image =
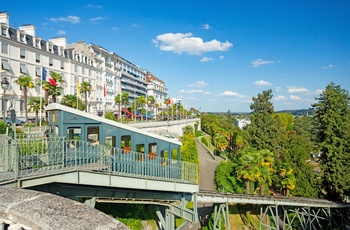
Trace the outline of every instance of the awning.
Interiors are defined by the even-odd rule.
[[[25,65],[20,65],[20,69],[21,73],[26,74],[24,75],[29,75],[28,71]]]
[[[7,60],[2,60],[2,69],[7,70],[9,70],[10,72],[11,68]]]

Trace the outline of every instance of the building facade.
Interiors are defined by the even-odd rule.
[[[92,44],[86,44],[82,41],[71,44],[67,44],[65,37],[59,37],[50,39],[46,41],[37,36],[34,25],[24,25],[16,29],[9,26],[9,15],[5,12],[0,12],[0,59],[1,65],[0,72],[1,78],[6,76],[9,81],[9,87],[6,91],[6,96],[2,91],[0,94],[6,103],[4,105],[7,109],[10,101],[18,116],[24,116],[24,109],[23,92],[15,82],[21,75],[31,76],[35,86],[34,88],[28,90],[28,98],[33,97],[43,96],[44,92],[37,84],[41,79],[41,67],[45,67],[49,71],[53,71],[59,73],[62,77],[63,82],[61,96],[57,101],[59,102],[63,95],[68,95],[72,94],[81,97],[84,103],[84,96],[78,92],[78,85],[84,81],[90,83],[92,90],[87,96],[87,112],[101,116],[106,112],[119,110],[115,102],[115,97],[123,92],[129,92],[129,102],[132,103],[137,97],[142,96],[148,97],[148,84],[146,80],[147,71],[132,63],[112,52],[98,45]],[[1,104],[1,110],[3,110],[3,104]],[[35,114],[29,114],[31,117]],[[151,93],[154,93],[153,88]]]

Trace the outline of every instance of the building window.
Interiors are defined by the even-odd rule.
[[[29,75],[28,71],[25,65],[26,64],[22,64],[21,62],[20,67],[20,71],[22,74]]]
[[[8,44],[2,43],[2,54],[8,54]]]
[[[20,49],[20,57],[21,59],[25,59],[25,50],[24,49]]]
[[[51,57],[49,57],[49,66],[53,66],[53,58]]]
[[[40,63],[40,54],[38,53],[36,53],[36,63]]]
[[[40,67],[36,67],[36,75],[37,77],[41,77],[41,68]]]
[[[77,73],[77,65],[74,65],[74,72]]]
[[[82,75],[86,74],[85,73],[85,69],[86,68],[82,67]]]
[[[25,40],[25,35],[24,34],[20,34],[20,42],[23,42],[24,44]]]
[[[64,69],[64,61],[61,61],[61,69]]]
[[[48,47],[48,51],[51,52],[52,52],[53,48],[53,44],[50,44],[49,42]]]
[[[7,36],[7,28],[5,27],[1,27],[1,35],[6,36]]]
[[[11,70],[10,66],[8,62],[8,60],[2,59],[2,68],[3,70],[7,70],[10,71]]]

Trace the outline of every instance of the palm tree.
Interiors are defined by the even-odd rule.
[[[294,175],[292,167],[288,164],[286,163],[284,163],[281,168],[280,171],[280,175],[283,179],[282,178],[281,185],[283,190],[283,194],[284,196],[288,196],[290,195],[290,191],[295,189],[296,185],[296,179]]]
[[[25,104],[24,108],[26,120],[27,123],[28,121],[28,111],[27,107],[28,93],[28,88],[34,88],[34,84],[30,76],[22,75],[24,76],[21,76],[16,80],[14,82],[19,85],[23,90],[24,106]]]
[[[92,91],[92,87],[90,83],[86,81],[83,81],[81,84],[80,90],[82,94],[83,92],[84,94],[85,108],[86,106],[85,112],[87,112],[88,103],[87,100],[87,94],[91,92]]]
[[[31,97],[29,101],[28,106],[29,111],[33,111],[35,114],[35,126],[38,126],[38,115],[39,111],[42,112],[44,111],[44,104],[47,102],[41,103],[41,101],[45,101],[40,97]]]
[[[129,93],[127,92],[123,92],[122,95],[122,105],[123,103],[125,110],[129,104]]]
[[[272,181],[273,165],[274,161],[273,154],[270,150],[266,149],[263,149],[259,151],[258,152],[260,156],[260,161],[261,167],[260,165],[261,177],[257,179],[260,185],[260,195],[264,196],[265,185],[271,185]]]
[[[246,188],[246,194],[250,194],[250,182],[255,182],[261,175],[261,173],[259,169],[259,163],[258,165],[259,160],[259,156],[255,150],[249,152],[243,153],[243,155],[242,156],[238,158],[238,165],[236,168],[236,174],[238,178],[242,178],[245,180]]]
[[[64,95],[60,103],[63,105],[73,108],[77,108],[78,105],[78,109],[82,111],[84,110],[86,106],[82,103],[82,100],[75,95],[71,94],[69,95]]]
[[[119,94],[115,96],[115,100],[114,98],[116,104],[118,104],[119,118],[120,120],[121,118],[121,108],[122,100],[122,96],[123,95]]]
[[[53,102],[56,103],[56,101],[57,97],[61,95],[62,86],[55,86],[46,81],[42,81],[38,82],[38,85],[41,86],[45,93],[44,97],[47,104],[49,101],[49,95],[53,96],[52,97]],[[50,75],[55,81],[55,82],[60,84],[64,83],[64,82],[61,75],[58,73],[51,71],[50,70]]]
[[[140,113],[140,114],[144,114],[146,112],[144,108],[147,102],[146,98],[144,97],[146,96],[140,96],[139,98],[138,96],[136,103],[137,101],[137,108],[141,108]],[[147,114],[146,115],[147,117]]]

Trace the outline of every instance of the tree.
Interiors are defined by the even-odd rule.
[[[28,101],[28,88],[34,88],[34,84],[30,76],[22,75],[24,76],[21,76],[16,80],[15,81],[16,84],[20,85],[20,86],[23,90],[24,107],[25,114],[26,120],[27,123],[28,121],[28,111],[27,107]]]
[[[80,92],[84,94],[85,108],[85,112],[87,112],[88,103],[87,98],[87,94],[90,93],[91,93],[92,89],[92,87],[90,83],[86,81],[83,81],[81,84],[80,91],[82,91]]]
[[[127,92],[123,92],[122,95],[122,105],[123,103],[125,110],[129,104],[129,93]]]
[[[35,126],[38,126],[38,113],[44,111],[44,106],[46,103],[43,98],[37,97],[31,97],[29,101],[28,106],[29,112],[33,111],[35,114]]]
[[[119,119],[121,119],[121,108],[122,100],[122,96],[123,95],[119,94],[115,96],[114,100],[115,102],[118,106],[119,115]]]
[[[350,152],[350,120],[349,97],[348,91],[341,89],[340,85],[335,85],[332,81],[326,88],[317,100],[317,102],[311,106],[315,109],[314,115],[316,135],[321,151],[321,164],[323,172],[323,182],[328,198],[336,200],[342,200],[344,193],[349,193],[350,187]]]
[[[60,103],[63,105],[73,108],[77,108],[78,109],[82,111],[85,110],[85,106],[86,107],[82,102],[82,100],[75,95],[69,94],[71,95],[64,95]],[[77,107],[78,105],[78,108]]]
[[[258,151],[260,162],[260,168],[259,166],[260,174],[261,175],[258,179],[258,183],[260,184],[260,195],[266,195],[264,194],[265,190],[265,185],[271,185],[272,183],[272,176],[273,170],[274,172],[273,165],[274,161],[273,154],[270,150],[266,149],[261,149],[263,150]]]
[[[282,177],[281,186],[283,190],[283,194],[284,196],[288,196],[290,195],[290,191],[295,189],[296,185],[294,173],[292,168],[289,164],[285,163],[284,163],[280,169],[280,176]]]
[[[151,95],[147,97],[147,101],[151,109],[152,113],[150,114],[153,114],[154,108],[156,103],[155,99],[153,95]]]
[[[272,97],[272,89],[264,91],[256,97],[253,97],[253,102],[250,106],[252,111],[251,116],[251,126],[250,124],[247,129],[249,136],[250,145],[258,150],[264,149],[268,149],[274,153],[278,146],[277,142],[279,133],[279,126],[278,122],[274,117],[274,107],[271,101]]]
[[[259,155],[256,150],[249,150],[251,151],[244,152],[238,159],[238,165],[236,168],[236,175],[238,178],[242,178],[245,180],[246,194],[250,194],[250,190],[251,190],[250,186],[250,182],[254,182],[258,180],[261,176],[261,171],[259,170],[260,164],[260,159]]]

